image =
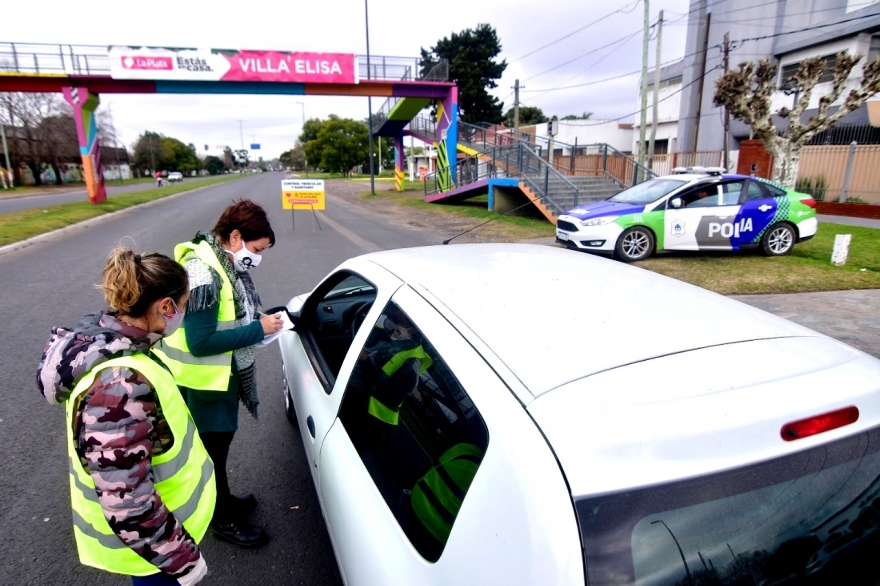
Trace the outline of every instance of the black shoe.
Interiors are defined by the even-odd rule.
[[[219,539],[230,542],[243,548],[258,548],[267,544],[269,539],[267,534],[260,528],[252,525],[247,521],[242,519],[226,522],[212,523],[211,528],[214,535]]]
[[[239,515],[245,515],[254,511],[257,505],[257,501],[254,495],[250,493],[247,493],[241,496],[230,495],[230,507]]]

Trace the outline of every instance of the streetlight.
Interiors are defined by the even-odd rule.
[[[300,101],[296,101],[297,104],[301,105],[302,112],[303,126],[302,124],[303,130],[303,134],[305,131],[305,125],[306,121],[304,107],[304,102]],[[308,171],[307,156],[305,150],[305,146],[303,143],[304,161],[305,171],[306,175],[306,179],[308,179]]]
[[[673,539],[677,547],[686,571],[687,576],[689,584],[693,584],[693,580],[688,566],[684,555],[679,543],[671,530],[666,524],[663,520],[657,520],[650,523],[652,525],[660,523],[664,526],[669,533]]]
[[[369,151],[371,194],[375,195],[374,153],[372,129],[372,117],[371,96],[368,95],[368,108],[369,112],[368,119]],[[365,14],[366,36],[366,45],[367,67],[368,67],[367,76],[369,81],[371,78],[371,67],[370,60],[369,37],[368,10],[368,0],[365,0]]]

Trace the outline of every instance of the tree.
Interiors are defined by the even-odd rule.
[[[132,160],[133,164],[140,169],[152,171],[178,171],[185,172],[198,170],[202,168],[202,164],[195,152],[195,146],[183,144],[180,140],[153,132],[145,131],[138,139],[133,147],[134,153]]]
[[[350,119],[343,119],[331,114],[329,120],[320,123],[320,129],[315,138],[305,143],[305,151],[311,165],[333,172],[346,173],[355,166],[367,163],[369,153],[368,142],[368,128],[364,123]]]
[[[69,154],[76,155],[79,151],[75,125],[65,129],[63,135],[56,136],[54,133],[63,127],[65,123],[73,123],[71,109],[58,95],[46,93],[31,93],[12,92],[0,94],[0,121],[8,126],[9,143],[13,169],[25,164],[30,170],[36,185],[42,184],[41,174],[44,165],[55,165],[56,182],[60,181],[60,173],[56,166],[60,155]],[[73,136],[73,142],[63,140]]]
[[[213,155],[210,155],[205,158],[204,164],[204,168],[212,175],[221,174],[225,167],[223,160],[218,157]]]
[[[537,124],[549,121],[549,119],[540,108],[529,106],[520,106],[519,111],[519,126],[525,126]],[[504,124],[510,127],[514,127],[514,108],[510,108],[504,116]]]
[[[863,76],[860,84],[849,92],[836,112],[829,113],[830,107],[842,94],[850,72],[862,57],[842,52],[836,57],[831,91],[819,99],[817,114],[804,123],[801,117],[809,104],[812,93],[824,72],[825,65],[822,58],[807,59],[801,62],[798,72],[788,84],[797,91],[793,108],[782,107],[775,112],[780,118],[788,120],[788,126],[781,133],[771,119],[771,101],[776,88],[778,64],[767,58],[757,62],[741,62],[738,68],[728,71],[716,81],[714,105],[727,107],[731,114],[751,126],[754,134],[774,157],[773,179],[789,188],[794,188],[797,177],[801,150],[816,134],[832,127],[845,115],[861,106],[866,100],[880,91],[880,57],[863,66]]]
[[[282,153],[279,158],[279,162],[286,167],[288,167],[295,171],[304,171],[306,160],[305,150],[300,142],[297,141],[293,149],[291,149]]]
[[[569,114],[559,119],[563,120],[586,120],[592,118],[592,112],[585,112],[581,115]]]
[[[449,63],[449,78],[458,85],[459,114],[464,121],[473,123],[482,122],[498,123],[502,121],[503,103],[487,92],[498,86],[494,81],[500,79],[507,66],[506,60],[496,63],[495,59],[501,51],[501,45],[496,30],[489,24],[478,24],[475,30],[469,28],[459,33],[453,33],[450,38],[445,37],[429,50],[421,49],[420,69],[423,76],[429,72],[441,59],[447,59]]]

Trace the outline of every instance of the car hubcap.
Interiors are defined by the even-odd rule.
[[[781,228],[772,232],[769,239],[769,247],[771,251],[778,254],[787,251],[790,247],[792,243],[792,236],[790,231]]]
[[[646,252],[648,244],[648,240],[645,235],[639,232],[635,232],[628,235],[624,240],[623,245],[623,249],[626,255],[633,258],[640,257]]]

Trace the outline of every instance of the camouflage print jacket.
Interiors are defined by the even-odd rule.
[[[109,525],[120,540],[160,570],[174,577],[186,575],[196,564],[200,556],[196,543],[165,506],[153,485],[152,456],[161,454],[172,438],[155,392],[150,383],[138,372],[118,367],[103,370],[88,390],[81,395],[74,422],[76,449],[83,464],[94,480],[98,497]],[[92,369],[110,359],[137,353],[148,353],[157,337],[125,323],[111,315],[99,313],[86,315],[74,329],[55,327],[46,347],[37,372],[37,385],[50,404],[61,404],[67,401],[78,381]],[[118,482],[121,477],[127,478],[125,483]]]

